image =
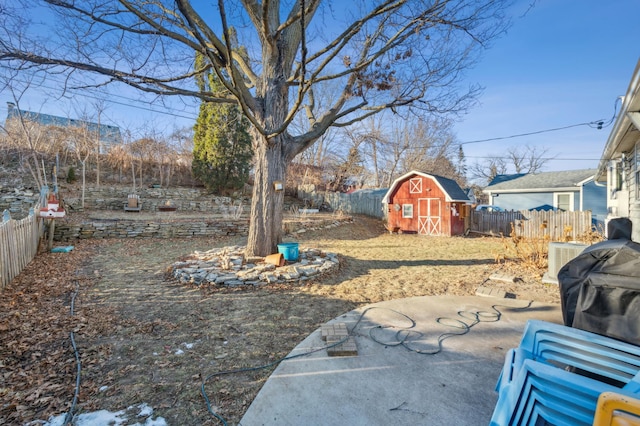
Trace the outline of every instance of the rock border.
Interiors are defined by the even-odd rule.
[[[299,250],[299,256],[297,262],[287,262],[284,266],[278,267],[273,264],[265,262],[265,258],[260,257],[248,258],[244,256],[245,246],[230,246],[210,250],[203,252],[197,251],[193,253],[184,261],[175,262],[170,268],[171,276],[181,283],[199,286],[204,285],[211,285],[223,287],[258,286],[280,283],[293,283],[297,282],[301,284],[310,279],[338,268],[339,262],[337,254],[325,252],[312,248],[304,248]]]

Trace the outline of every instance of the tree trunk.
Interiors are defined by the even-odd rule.
[[[254,152],[255,176],[251,209],[251,217],[246,256],[266,256],[277,252],[277,244],[281,242],[284,198],[284,187],[286,175],[286,156],[284,152],[284,136],[279,136],[267,142],[264,137],[253,135],[262,139],[259,143],[254,143],[254,148],[257,144]],[[283,186],[281,190],[276,190],[276,182]]]
[[[82,185],[81,202],[81,206],[84,212],[85,204],[85,198],[86,178],[86,159],[85,161],[81,161],[82,167]]]
[[[100,159],[99,144],[98,146],[98,153],[96,157],[96,188],[99,188],[100,186]]]
[[[136,180],[135,167],[135,163],[133,160],[131,163],[132,175],[133,194],[134,193],[136,193]]]
[[[372,157],[373,167],[375,174],[375,186],[376,188],[380,188],[380,170],[378,166],[377,149],[377,142],[378,141],[374,140],[371,142],[372,148]]]

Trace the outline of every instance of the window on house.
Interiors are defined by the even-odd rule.
[[[622,189],[623,185],[623,168],[622,161],[618,161],[620,162],[616,162],[615,166],[614,175],[614,189],[615,191],[619,191]]]
[[[554,196],[554,207],[559,210],[566,211],[573,211],[573,193],[555,193]]]
[[[402,217],[405,218],[413,218],[413,205],[411,204],[403,204],[402,207]]]

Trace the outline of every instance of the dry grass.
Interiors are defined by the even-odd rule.
[[[538,273],[544,272],[548,267],[548,253],[550,238],[547,236],[539,238],[528,238],[517,236],[512,223],[512,237],[501,237],[503,249],[496,259],[504,261],[509,259],[521,266]],[[600,229],[595,229],[573,237],[573,228],[570,226],[566,226],[563,231],[560,241],[569,242],[574,241],[587,244],[594,244],[605,240],[604,232]]]
[[[520,283],[492,283],[521,299],[548,302],[559,302],[558,288],[541,284],[539,271],[524,270],[517,262],[496,265],[495,257],[505,249],[500,238],[451,238],[387,234],[379,220],[359,217],[352,224],[321,231],[310,231],[296,236],[302,247],[313,247],[340,254],[341,269],[312,283],[283,285],[238,290],[186,287],[167,279],[165,271],[170,264],[195,251],[244,243],[242,238],[157,240],[153,239],[107,240],[99,243],[77,242],[75,256],[57,257],[61,262],[72,261],[64,270],[76,272],[66,278],[82,277],[77,309],[87,324],[101,323],[93,334],[78,333],[76,340],[84,358],[79,411],[102,409],[119,410],[138,403],[148,403],[170,424],[214,425],[220,423],[209,415],[200,392],[203,377],[214,372],[266,364],[286,355],[304,338],[323,323],[362,304],[423,295],[471,295],[498,269],[521,277]],[[206,389],[216,410],[232,424],[237,424],[272,370],[266,370],[224,377],[207,382]],[[25,408],[21,423],[59,413]],[[11,291],[28,291],[31,281],[29,275],[21,274]],[[74,358],[68,353],[57,361],[59,366],[52,370],[66,371]],[[68,294],[58,296],[60,305],[67,303]],[[59,379],[72,384],[75,378],[62,375]],[[11,384],[7,384],[5,396],[11,394]],[[12,357],[11,351],[4,351],[2,357]],[[65,341],[56,343],[56,348],[69,343]],[[38,270],[37,260],[31,271]],[[6,308],[20,310],[19,305]]]

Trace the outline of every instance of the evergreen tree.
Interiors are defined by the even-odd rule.
[[[242,188],[248,179],[252,160],[252,147],[248,121],[238,106],[231,104],[226,104],[203,102],[200,106],[199,115],[194,128],[194,143],[192,168],[194,176],[200,180],[208,190],[214,193],[221,193],[227,190],[234,190]],[[197,83],[200,90],[218,94],[224,89],[221,83],[211,71],[197,78]],[[198,56],[196,60],[196,66],[202,65],[202,58]]]

